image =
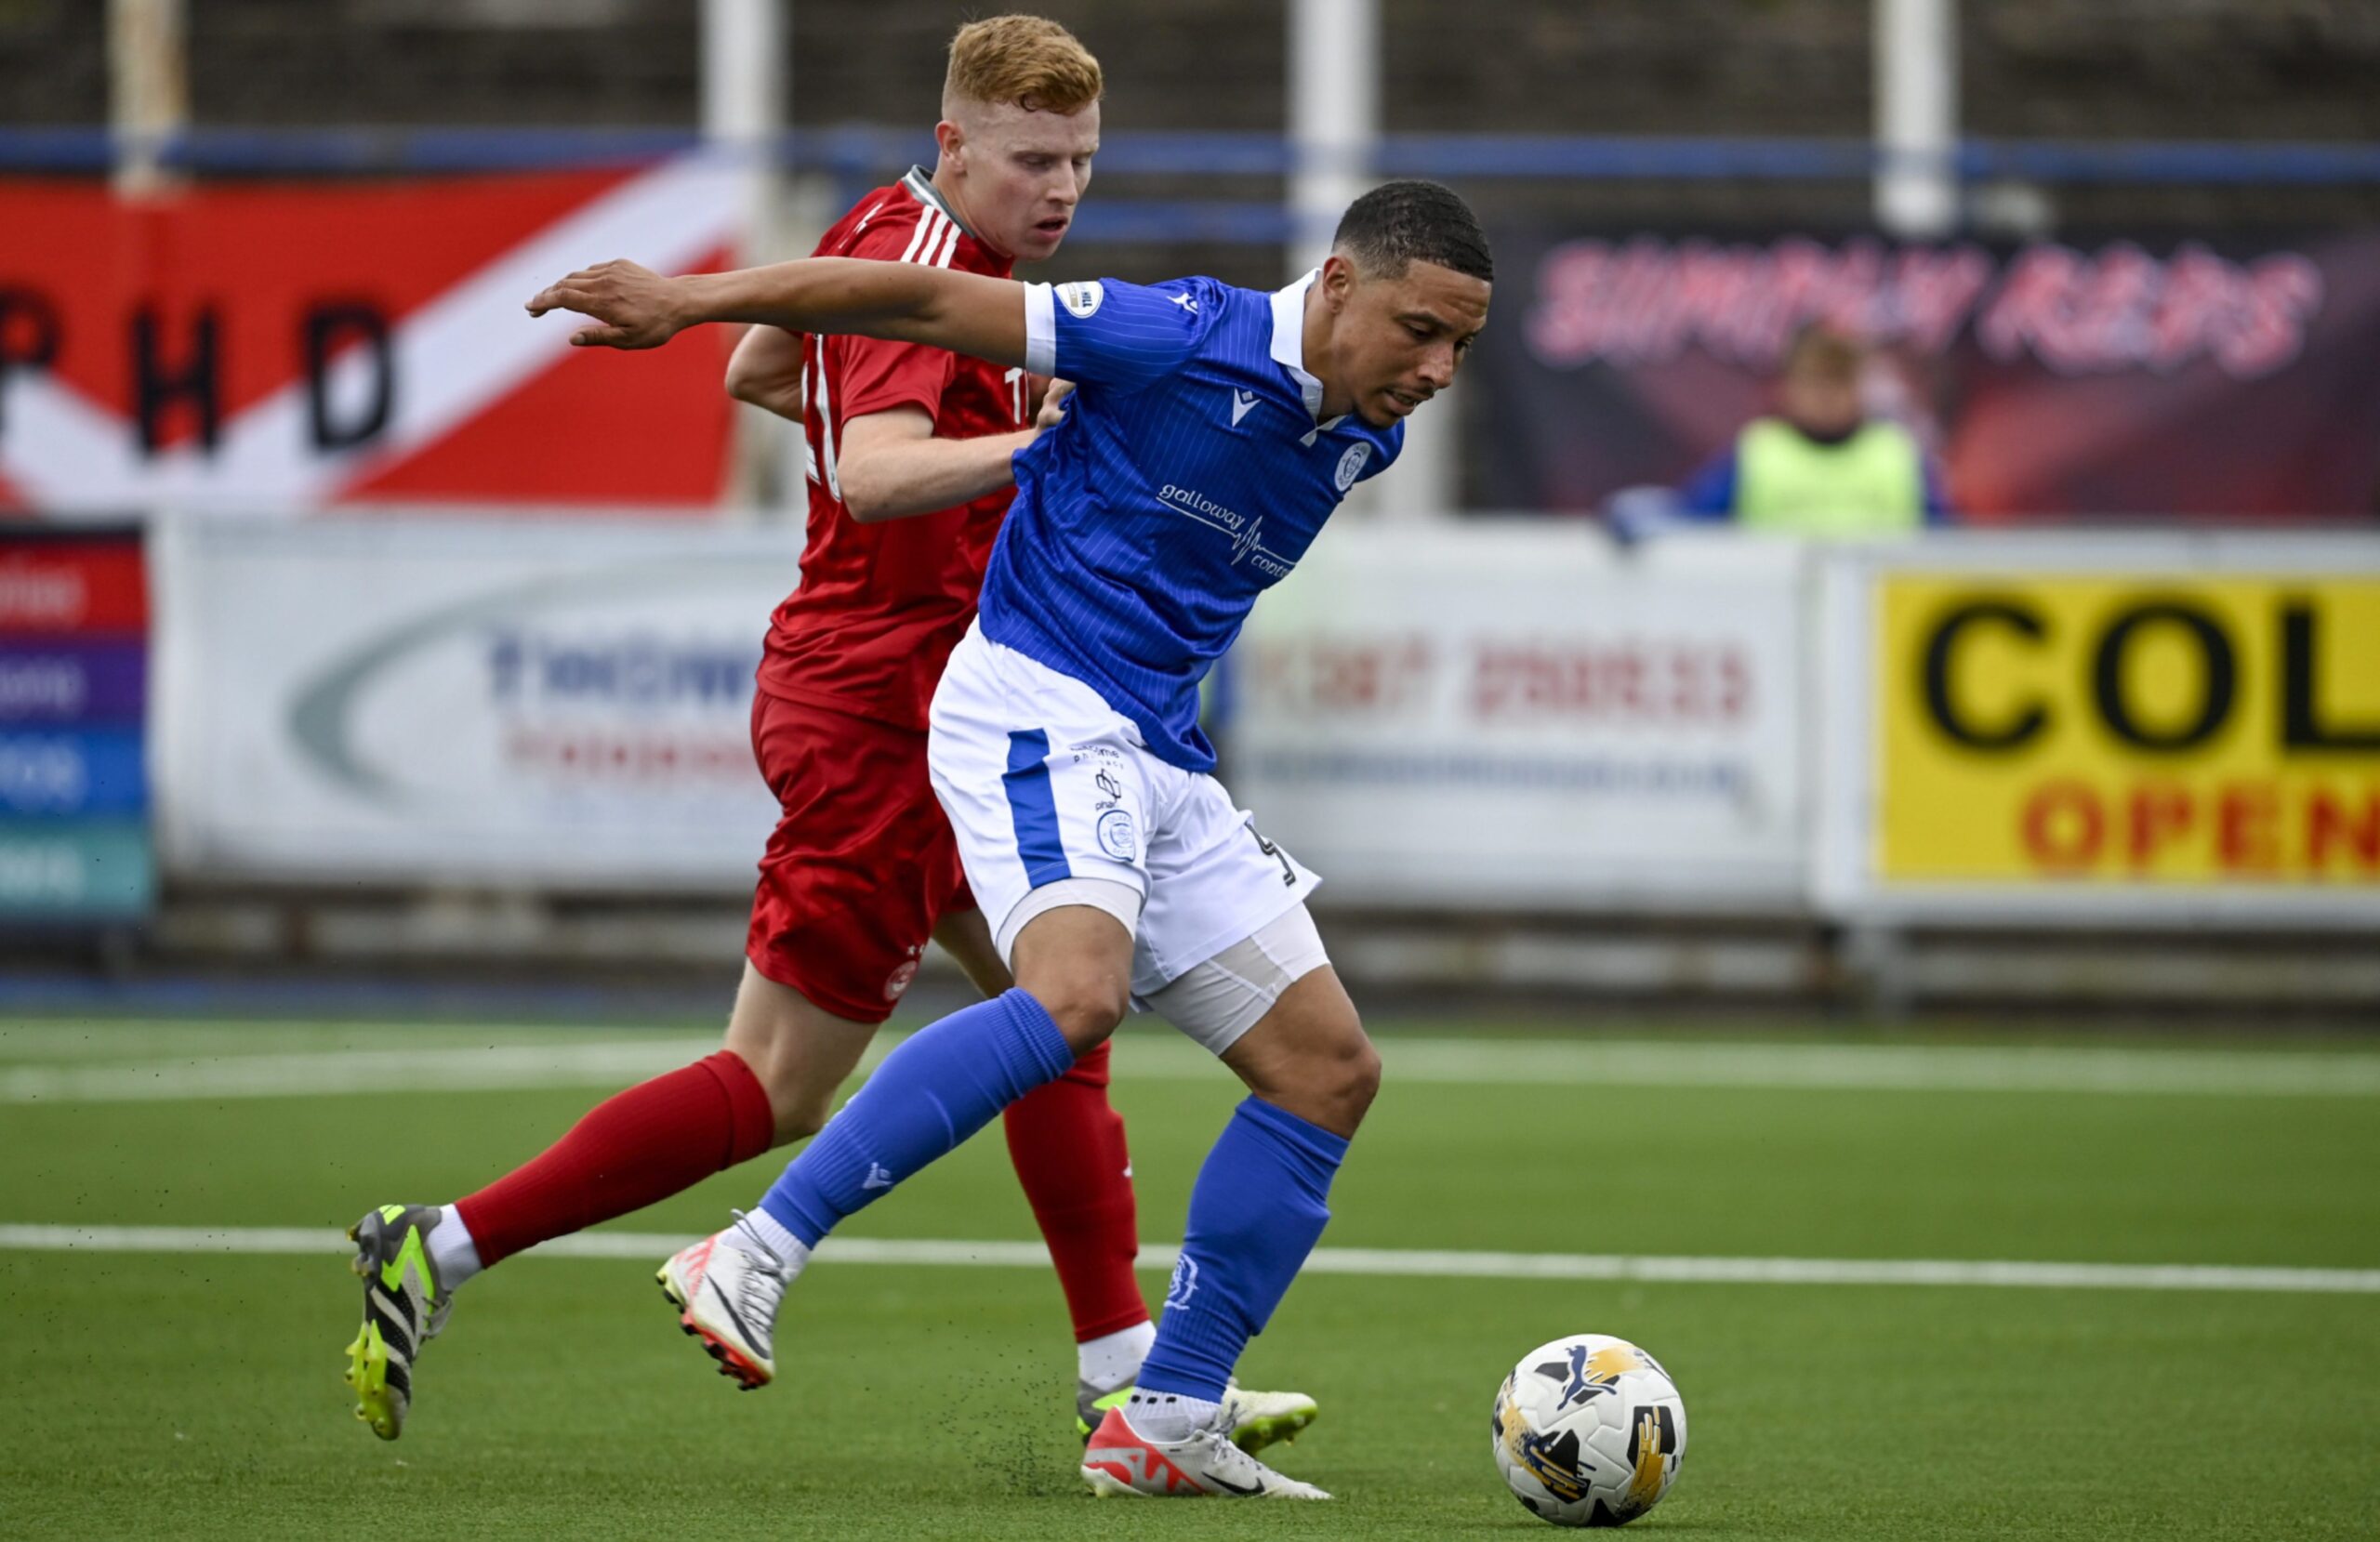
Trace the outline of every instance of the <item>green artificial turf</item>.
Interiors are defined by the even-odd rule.
[[[1325,1417],[1279,1464],[1341,1496],[1329,1506],[1094,1503],[1073,1479],[1072,1359],[1055,1284],[1038,1270],[819,1264],[797,1287],[780,1328],[780,1382],[740,1395],[677,1333],[642,1261],[525,1257],[472,1284],[419,1370],[414,1423],[389,1445],[353,1421],[339,1374],[358,1298],[341,1258],[0,1250],[0,1535],[446,1538],[485,1535],[1066,1538],[1108,1535],[1457,1537],[1546,1535],[1502,1490],[1488,1454],[1488,1404],[1523,1351],[1569,1331],[1618,1332],[1659,1353],[1685,1390],[1690,1445],[1676,1488],[1635,1531],[1687,1538],[2365,1538],[2380,1534],[2380,1295],[1314,1276],[1302,1280],[1243,1364],[1244,1379],[1316,1394]],[[1397,1084],[1395,1037],[1386,1036],[1390,1080],[1335,1192],[1330,1247],[1857,1259],[2011,1259],[2380,1268],[2380,1098]],[[600,1095],[599,1087],[437,1093],[0,1103],[0,1223],[337,1228],[373,1202],[451,1199],[540,1148]],[[367,1031],[331,1026],[67,1031],[0,1025],[0,1069],[430,1045],[562,1042],[531,1029]],[[1125,1043],[1115,1097],[1130,1121],[1146,1238],[1175,1238],[1195,1166],[1236,1097],[1227,1078],[1135,1080]],[[1032,1223],[992,1133],[853,1222],[852,1236],[1022,1240]],[[770,1158],[618,1224],[692,1236],[758,1196],[776,1166]]]

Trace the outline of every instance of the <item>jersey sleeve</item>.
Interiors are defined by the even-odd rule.
[[[1222,306],[1218,287],[1204,280],[1181,280],[1145,287],[1109,279],[1060,284],[1036,283],[1025,287],[1027,368],[1033,373],[1127,391],[1140,390],[1177,373],[1195,354]]]
[[[835,416],[840,422],[905,407],[914,407],[933,418],[949,386],[957,364],[957,355],[923,345],[857,336],[835,336],[828,341],[840,368],[834,373],[840,397],[830,404]]]
[[[921,345],[852,336],[836,336],[826,340],[833,362],[828,406],[838,423],[905,407],[915,408],[934,418],[952,378],[957,362],[951,353]],[[922,211],[912,205],[892,216],[874,219],[845,242],[839,255],[881,261],[905,261],[919,243]]]

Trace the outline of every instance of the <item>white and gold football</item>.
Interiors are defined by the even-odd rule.
[[[1683,1460],[1686,1439],[1686,1416],[1679,1390],[1659,1363],[1634,1344],[1610,1336],[1587,1334],[1552,1341],[1524,1356],[1498,1391],[1491,1421],[1495,1459],[1510,1490],[1524,1507],[1552,1523],[1567,1526],[1618,1526],[1646,1513],[1668,1493]]]

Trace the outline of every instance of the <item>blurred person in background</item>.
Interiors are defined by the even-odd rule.
[[[721,1051],[607,1100],[529,1164],[451,1205],[377,1206],[351,1229],[365,1285],[363,1326],[348,1352],[357,1416],[386,1440],[403,1432],[419,1350],[443,1325],[457,1286],[503,1258],[678,1194],[710,1175],[813,1134],[914,975],[928,940],[939,942],[989,997],[1013,982],[964,878],[952,830],[927,781],[926,712],[948,656],[973,619],[987,560],[1015,490],[1011,459],[1055,419],[1028,374],[924,346],[853,336],[812,336],[760,324],[742,337],[727,370],[729,393],[802,425],[810,521],[799,587],[774,613],[759,674],[752,725],[755,757],[783,811],[761,858],[740,986]],[[1016,261],[1050,258],[1069,230],[1098,147],[1103,79],[1098,62],[1063,26],[1036,17],[1000,16],[964,25],[951,43],[934,165],[866,194],[820,242],[815,254],[932,267],[1006,279]],[[1130,1390],[1156,1333],[1136,1277],[1136,1208],[1123,1122],[1108,1101],[1108,1048],[1103,1042],[1005,1111],[1011,1153],[1064,1287],[1078,1345],[1074,1427],[1081,1438]],[[1251,1451],[1302,1428],[1316,1412],[1310,1399],[1233,1390],[1231,1438]],[[774,1363],[731,1354],[707,1339],[726,1373],[748,1390],[771,1379]]]
[[[1950,522],[1939,468],[1911,428],[1869,412],[1864,387],[1870,358],[1860,339],[1837,328],[1815,322],[1798,332],[1788,348],[1777,389],[1776,412],[1745,424],[1733,443],[1677,491],[1633,489],[1613,498],[1608,519],[1616,538],[1632,540],[1680,522],[1731,522],[1747,531],[1805,537],[1858,537],[1899,534]]]

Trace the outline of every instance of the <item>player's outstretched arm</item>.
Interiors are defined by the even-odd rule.
[[[659,346],[688,326],[715,322],[760,323],[803,332],[867,336],[925,344],[1016,367],[1026,363],[1025,287],[1019,283],[920,265],[847,258],[811,258],[730,272],[671,278],[620,259],[579,270],[539,292],[526,306],[533,317],[563,309],[591,319],[572,335],[573,345],[642,349]]]

